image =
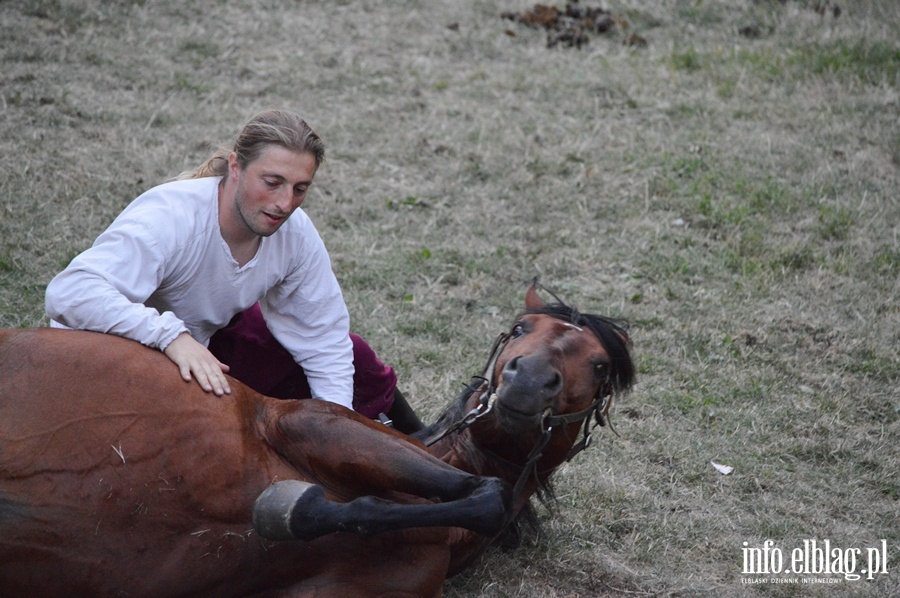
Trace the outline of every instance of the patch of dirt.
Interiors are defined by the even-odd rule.
[[[576,1],[567,3],[563,9],[550,5],[536,4],[530,9],[520,13],[512,12],[501,13],[501,18],[513,21],[530,27],[547,30],[547,47],[552,48],[558,45],[579,48],[589,43],[591,34],[605,34],[629,28],[628,22],[623,18],[603,8],[582,5]],[[625,41],[626,45],[647,46],[647,41],[633,33]],[[508,35],[515,35],[515,31],[507,30]]]

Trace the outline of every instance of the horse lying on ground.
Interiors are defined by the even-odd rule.
[[[43,329],[0,332],[0,596],[324,596],[440,596],[444,580],[470,563],[511,521],[565,459],[586,444],[593,418],[602,423],[613,395],[630,387],[634,374],[624,331],[608,319],[582,314],[560,304],[544,305],[533,286],[526,295],[526,311],[497,342],[485,371],[435,424],[413,439],[334,404],[318,401],[284,401],[267,398],[232,380],[233,394],[219,398],[179,379],[164,355],[125,339],[96,333]]]

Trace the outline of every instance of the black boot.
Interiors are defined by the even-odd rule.
[[[399,389],[395,388],[394,395],[394,401],[386,415],[392,421],[392,425],[395,429],[408,435],[412,434],[424,428],[424,425],[415,413]]]

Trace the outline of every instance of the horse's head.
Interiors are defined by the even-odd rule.
[[[594,415],[593,407],[606,411],[614,394],[628,389],[634,381],[634,366],[628,351],[628,337],[623,328],[610,319],[595,315],[583,314],[561,302],[548,305],[538,296],[536,283],[526,294],[526,311],[517,318],[496,361],[493,372],[493,385],[497,392],[493,409],[502,432],[513,434],[524,434],[542,429],[548,416],[562,423],[579,422]],[[567,414],[576,417],[566,420]]]
[[[553,468],[586,446],[590,439],[589,427],[593,420],[603,423],[614,396],[629,389],[634,382],[635,370],[628,348],[629,340],[624,328],[608,317],[580,313],[554,296],[555,303],[547,304],[538,296],[536,281],[526,294],[525,310],[516,320],[508,334],[501,335],[493,348],[483,376],[475,377],[437,422],[417,435],[434,453],[463,469],[483,474],[488,471],[501,472],[509,481],[511,470],[524,466],[519,475],[520,482],[534,471],[542,485]],[[585,427],[583,439],[576,444],[580,425]],[[458,442],[463,432],[467,441]]]

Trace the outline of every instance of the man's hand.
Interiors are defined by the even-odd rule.
[[[219,396],[232,393],[225,374],[229,371],[229,366],[220,362],[206,347],[194,339],[190,334],[185,332],[176,337],[164,350],[164,354],[177,365],[184,381],[191,381],[193,376],[205,391],[214,393]]]

